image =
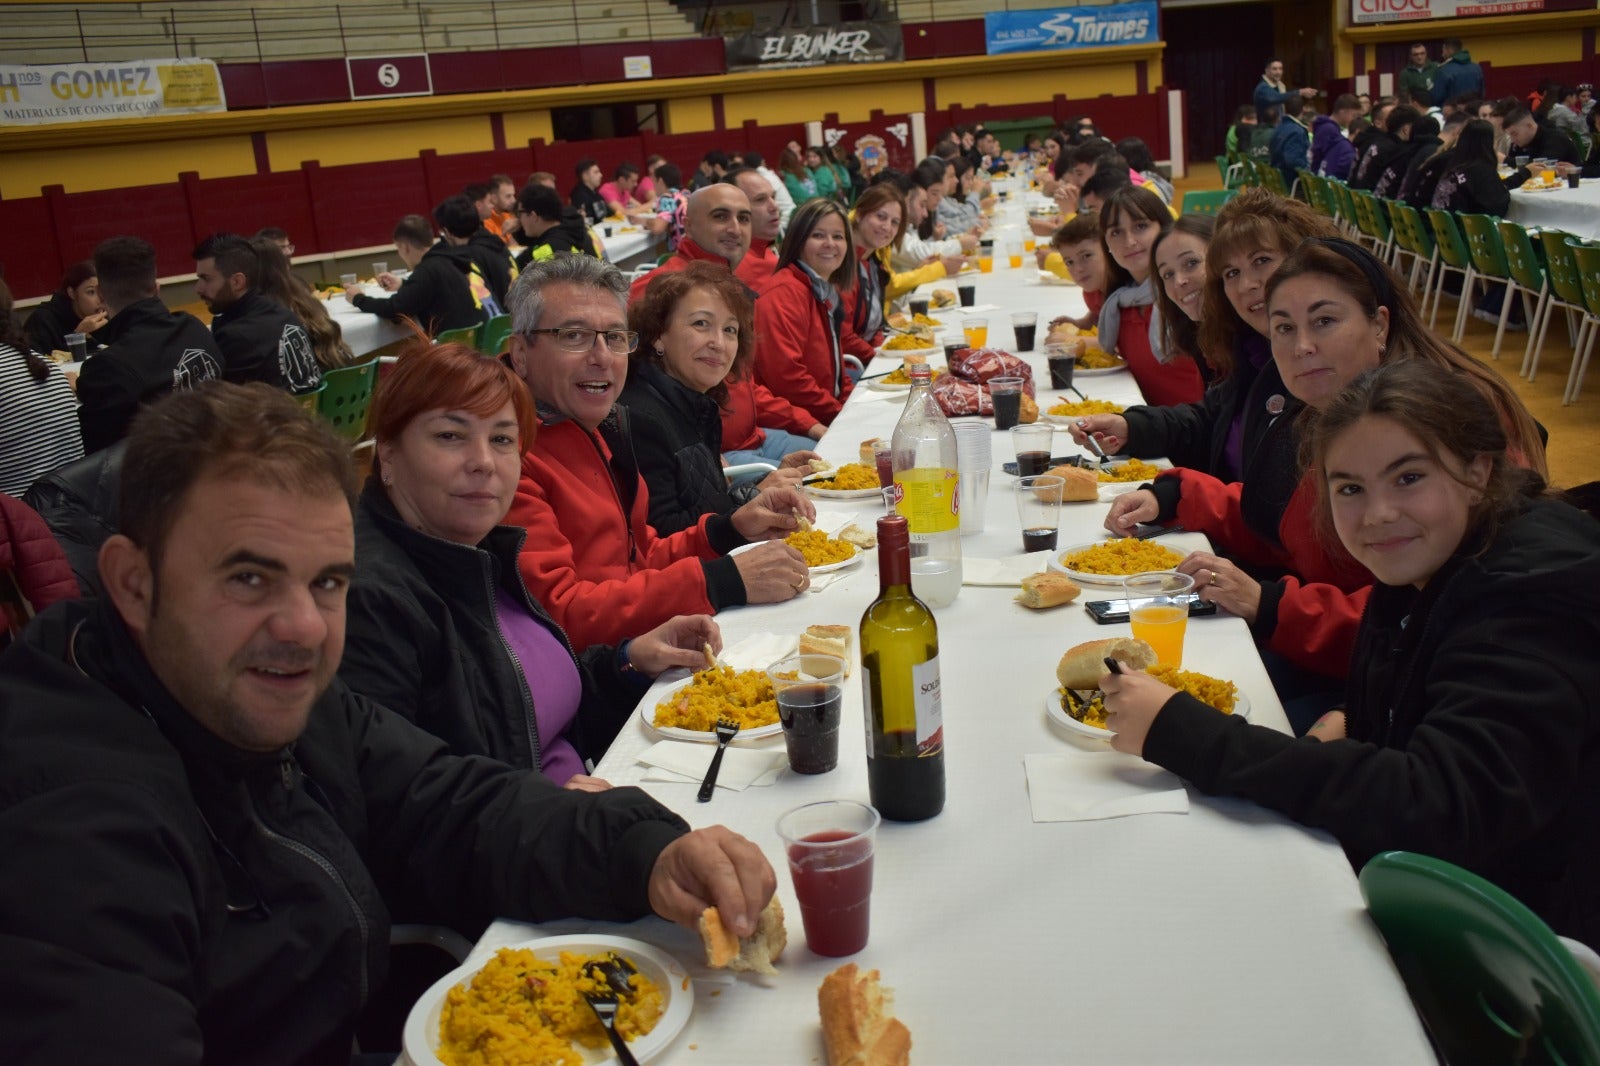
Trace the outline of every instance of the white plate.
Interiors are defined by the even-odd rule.
[[[1106,540],[1072,546],[1055,552],[1048,561],[1049,568],[1064,574],[1075,583],[1105,586],[1121,586],[1125,578],[1132,575],[1107,575],[1086,573],[1069,569],[1061,563],[1061,559],[1070,554],[1085,550]],[[1165,569],[1143,572],[1148,573],[1166,572]]]
[[[594,954],[615,951],[631,960],[640,972],[656,983],[663,995],[663,1012],[652,1031],[627,1045],[640,1062],[652,1060],[668,1047],[685,1026],[693,1009],[693,985],[684,966],[657,947],[632,939],[601,934],[582,934],[549,937],[508,946],[529,949],[540,959],[557,960],[561,951]],[[415,1066],[442,1066],[436,1053],[439,1042],[439,1025],[445,998],[451,989],[470,980],[485,963],[475,963],[457,968],[429,987],[412,1008],[403,1031],[403,1050]],[[615,1054],[608,1044],[600,1049],[577,1048],[586,1064],[616,1062]]]
[[[1036,283],[1045,286],[1077,287],[1076,283],[1069,279],[1061,277],[1048,270],[1039,270],[1036,275]]]
[[[1121,362],[1117,366],[1091,369],[1075,368],[1074,373],[1074,379],[1089,377],[1102,377],[1127,371],[1127,363]]]
[[[812,485],[804,485],[804,492],[819,499],[850,500],[875,499],[882,502],[882,489],[878,487],[853,490],[827,489],[818,488]]]
[[[876,357],[887,360],[904,359],[908,357],[919,357],[929,358],[942,354],[943,346],[936,345],[930,347],[910,349],[892,349],[885,347],[877,348]],[[941,329],[948,328],[942,326],[936,328]]]
[[[1063,708],[1059,685],[1050,689],[1045,699],[1045,709],[1047,716],[1053,723],[1081,736],[1104,743],[1109,743],[1113,734],[1103,728],[1089,725],[1074,718]],[[1235,695],[1235,706],[1232,713],[1247,720],[1249,715],[1249,701],[1241,691]]]
[[[868,382],[867,386],[871,391],[890,392],[902,392],[909,391],[911,383],[891,383],[877,378]]]
[[[820,575],[844,569],[855,565],[861,561],[863,549],[856,547],[854,554],[848,558],[836,562],[808,568],[811,575]]]
[[[659,698],[646,700],[639,705],[638,714],[648,730],[665,738],[698,743],[715,744],[717,739],[714,731],[702,731],[685,729],[677,727],[657,727],[654,720],[657,704],[668,701],[672,695],[692,681],[692,675],[674,684]],[[781,722],[774,722],[769,725],[740,730],[730,743],[737,744],[743,741],[753,741],[780,735],[782,729]]]

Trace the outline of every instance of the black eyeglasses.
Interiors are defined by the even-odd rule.
[[[594,344],[596,337],[603,337],[607,348],[615,354],[630,354],[637,346],[639,333],[627,330],[599,330],[581,327],[557,327],[526,330],[524,336],[543,335],[552,335],[558,347],[570,352],[581,352],[589,350]]]

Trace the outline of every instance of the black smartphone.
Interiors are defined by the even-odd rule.
[[[1124,623],[1130,621],[1130,601],[1126,599],[1089,601],[1084,604],[1086,610],[1095,621],[1100,624]],[[1185,598],[1188,603],[1188,616],[1193,617],[1201,617],[1217,614],[1216,604],[1203,601],[1197,595],[1192,593]],[[1133,604],[1152,602],[1148,600],[1137,600]]]

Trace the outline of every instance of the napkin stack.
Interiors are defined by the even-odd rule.
[[[1034,822],[1085,821],[1154,813],[1188,814],[1189,797],[1180,780],[1174,775],[1133,756],[1117,752],[1075,752],[1024,755],[1024,764]]]
[[[644,775],[643,780],[678,782],[695,784],[704,779],[715,751],[715,745],[688,742],[660,741],[639,754],[638,761],[653,768]],[[787,756],[784,749],[729,747],[725,750],[717,781],[717,787],[737,791],[774,784],[787,763]]]
[[[1008,558],[996,559],[964,556],[962,561],[963,584],[971,586],[1019,586],[1023,578],[1047,569],[1052,551],[1041,551]]]

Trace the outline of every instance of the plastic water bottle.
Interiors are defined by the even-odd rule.
[[[912,383],[906,405],[890,439],[897,513],[907,519],[911,543],[911,581],[914,594],[930,607],[939,608],[952,604],[962,585],[959,472],[956,439],[949,422],[931,392],[931,373],[925,362],[909,366]]]

